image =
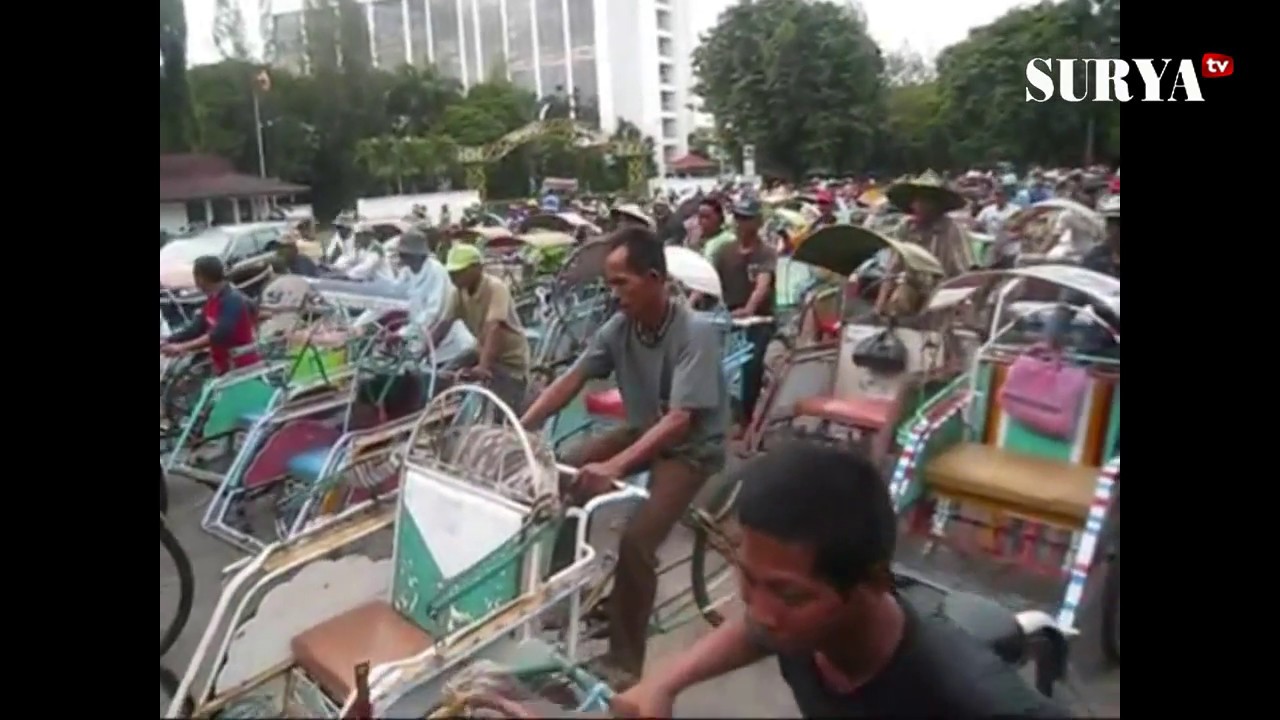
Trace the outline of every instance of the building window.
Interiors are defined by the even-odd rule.
[[[673,43],[670,38],[660,37],[658,39],[658,52],[660,57],[666,58],[670,58],[674,56]]]
[[[411,56],[407,60],[412,64],[424,67],[430,64],[430,48],[428,42],[428,31],[426,5],[427,0],[409,0],[409,9],[408,20],[410,27]]]
[[[671,162],[677,158],[678,146],[673,143],[665,143],[662,148],[663,156],[665,162]]]
[[[538,39],[538,61],[542,82],[542,93],[544,97],[560,92],[569,93],[564,38],[564,18],[560,0],[536,0]]]
[[[668,63],[659,63],[659,79],[661,84],[668,85],[674,84],[674,69],[672,65]]]
[[[507,27],[509,48],[508,69],[513,83],[531,91],[536,91],[536,60],[533,39],[533,31],[532,16],[527,2],[518,0],[514,2],[508,0],[507,13]]]
[[[661,108],[663,112],[672,113],[676,111],[676,100],[675,93],[670,91],[661,91]]]
[[[429,0],[432,38],[434,44],[435,64],[444,75],[455,78],[461,78],[462,72],[461,41],[458,30],[459,25],[456,0]]]
[[[305,38],[303,32],[303,22],[302,13],[298,11],[276,15],[273,19],[273,33],[275,61],[281,65],[297,72],[305,70]],[[200,203],[201,210],[203,214],[203,204]]]
[[[380,0],[372,5],[374,50],[377,67],[392,70],[404,64],[407,60],[404,36],[404,20],[402,3],[398,0]]]
[[[656,14],[657,26],[658,30],[668,32],[672,31],[672,26],[671,15],[669,11],[662,9],[657,9]]]
[[[476,40],[476,31],[477,21],[474,4],[469,0],[462,0],[463,33],[464,32],[462,45],[465,50],[468,84],[474,84],[483,82],[486,71],[481,50]]]
[[[672,119],[662,119],[662,132],[664,140],[672,140],[677,139],[676,121]]]
[[[476,0],[476,6],[479,13],[478,20],[480,35],[480,47],[476,50],[485,72],[482,80],[495,79],[505,79],[508,75],[507,62],[504,53],[504,29],[502,23],[502,0]]]

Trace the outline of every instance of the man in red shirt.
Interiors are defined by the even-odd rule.
[[[208,349],[215,374],[220,376],[233,368],[244,367],[260,362],[259,354],[254,350],[256,323],[250,304],[244,296],[226,280],[224,266],[218,257],[205,256],[195,259],[193,270],[195,284],[207,298],[201,312],[186,326],[176,331],[160,344],[161,353],[172,356]]]

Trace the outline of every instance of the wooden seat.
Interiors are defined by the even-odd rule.
[[[890,422],[894,404],[891,399],[866,397],[842,398],[822,396],[812,396],[796,402],[793,413],[797,417],[812,417],[861,429],[878,430]]]
[[[959,500],[1000,508],[1045,523],[1068,528],[1077,528],[1083,525],[1092,501],[1099,470],[1093,467],[1019,453],[977,443],[962,443],[945,450],[924,468],[925,481],[939,494]]]
[[[365,604],[324,622],[294,637],[290,643],[294,659],[329,696],[339,702],[345,701],[354,690],[354,667],[361,662],[368,662],[373,666],[418,655],[430,647],[434,641],[428,634],[398,613],[385,601],[379,600]]]

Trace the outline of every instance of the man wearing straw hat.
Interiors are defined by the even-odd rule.
[[[509,289],[505,282],[484,272],[482,252],[474,245],[458,243],[450,247],[445,265],[455,289],[434,332],[437,340],[442,342],[454,321],[460,321],[479,342],[478,354],[473,365],[464,372],[468,377],[485,382],[494,393],[516,413],[522,412],[526,393],[530,359],[530,348]]]
[[[885,196],[894,207],[910,214],[899,226],[896,235],[902,240],[912,242],[926,249],[938,259],[944,271],[944,278],[951,278],[967,272],[974,264],[970,248],[963,233],[947,213],[965,207],[965,200],[957,193],[944,186],[940,178],[931,170],[914,179],[897,182],[888,189]],[[901,269],[901,260],[895,252],[890,257],[876,303],[877,312],[883,313],[891,308],[890,300],[901,285],[893,280]],[[892,305],[902,308],[916,305],[927,291],[921,278],[907,278],[906,285],[921,297],[910,299],[898,295]]]

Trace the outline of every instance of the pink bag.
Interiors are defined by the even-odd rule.
[[[1000,405],[1008,415],[1030,428],[1046,436],[1067,440],[1074,436],[1083,397],[1088,384],[1088,376],[1083,368],[1063,364],[1061,354],[1046,347],[1037,346],[1015,360],[1009,370],[998,398]]]

